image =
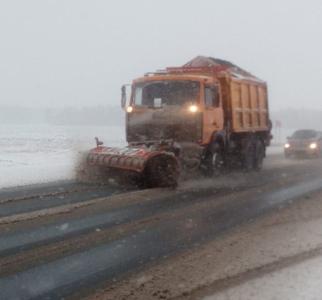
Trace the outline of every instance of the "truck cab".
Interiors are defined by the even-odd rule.
[[[179,142],[193,142],[201,145],[205,145],[209,143],[214,132],[223,130],[223,105],[221,89],[219,83],[214,77],[208,76],[160,74],[155,74],[142,77],[133,81],[130,100],[126,109],[127,113],[126,119],[127,135],[128,142],[143,141],[158,139],[173,139]]]

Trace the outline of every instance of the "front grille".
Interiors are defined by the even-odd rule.
[[[132,142],[153,140],[172,139],[179,142],[197,142],[201,139],[202,135],[202,115],[203,114],[199,113],[193,116],[178,116],[174,117],[169,115],[165,116],[164,114],[156,116],[153,118],[145,120],[142,118],[143,121],[137,123],[137,119],[134,114],[129,117],[127,124],[127,138],[128,142]]]

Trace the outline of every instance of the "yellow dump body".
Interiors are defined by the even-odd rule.
[[[268,106],[267,87],[265,82],[246,79],[239,79],[227,76],[220,79],[223,96],[223,102],[226,107],[226,118],[231,119],[231,128],[232,132],[266,131],[269,130],[270,125],[269,123]]]

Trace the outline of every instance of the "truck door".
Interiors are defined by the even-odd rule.
[[[205,85],[204,92],[204,110],[203,119],[204,117],[203,124],[203,143],[209,143],[211,137],[214,131],[218,131],[223,129],[223,111],[222,104],[219,87],[218,85]]]

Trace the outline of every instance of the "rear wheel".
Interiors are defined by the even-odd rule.
[[[263,143],[260,139],[255,137],[250,137],[246,142],[244,147],[243,156],[243,165],[244,169],[246,172],[254,170],[258,171],[262,169],[263,165],[263,161],[265,156],[265,147]]]
[[[246,145],[244,146],[243,157],[243,169],[247,172],[248,172],[254,169],[255,159],[255,152],[256,154],[255,147],[256,147],[253,139],[250,139],[246,141]]]
[[[265,147],[261,140],[257,140],[256,143],[255,151],[254,164],[254,169],[258,171],[262,169],[263,165],[263,161],[265,156]]]

